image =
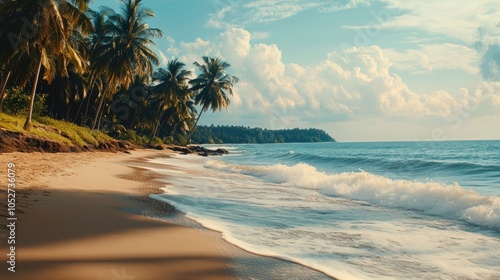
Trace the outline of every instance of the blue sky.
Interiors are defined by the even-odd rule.
[[[208,113],[202,117],[200,124],[226,124],[263,127],[272,129],[317,127],[324,129],[339,141],[443,140],[460,139],[500,139],[500,4],[497,0],[471,1],[447,1],[423,0],[419,1],[315,0],[143,0],[144,4],[157,14],[150,22],[150,26],[163,29],[165,36],[156,42],[164,66],[169,59],[178,58],[192,68],[193,61],[199,61],[202,55],[219,56],[231,63],[230,72],[240,78],[229,110],[218,113]],[[104,5],[117,8],[119,0],[94,1],[93,7]]]

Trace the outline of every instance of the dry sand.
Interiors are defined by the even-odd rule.
[[[95,153],[59,154],[20,153],[0,154],[0,177],[1,189],[0,216],[1,254],[0,279],[46,279],[50,280],[65,279],[105,279],[109,280],[156,279],[235,279],[229,264],[234,253],[228,244],[221,241],[208,232],[153,219],[141,214],[149,211],[153,213],[173,211],[168,205],[151,202],[144,193],[155,191],[154,176],[129,167],[133,164],[132,160],[159,155],[158,151],[137,151],[130,154]],[[9,162],[15,163],[17,184],[16,189],[16,259],[15,274],[8,271],[7,257],[8,251],[6,223],[7,219],[6,191],[7,180],[6,169]]]

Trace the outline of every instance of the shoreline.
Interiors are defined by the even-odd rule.
[[[188,216],[189,214],[176,209],[168,202],[162,199],[155,199],[150,196],[149,199],[158,203],[166,204],[174,209],[168,217],[163,216],[161,219],[172,223],[202,230],[209,232],[214,238],[220,242],[225,243],[224,247],[230,247],[229,251],[235,261],[234,268],[238,279],[284,279],[322,279],[336,280],[336,278],[325,273],[319,270],[292,260],[270,255],[260,254],[239,246],[231,242],[225,238],[220,230],[209,227],[194,219]],[[154,174],[153,180],[165,178],[164,175],[156,176],[155,171],[149,170],[148,167],[163,169],[168,165],[146,162],[147,159],[158,159],[157,156],[144,157],[142,161],[131,161],[142,165],[139,167],[135,167],[140,172]],[[168,188],[169,183],[156,181],[159,187],[155,192],[149,194],[165,194],[160,188]],[[179,153],[172,153],[168,156],[160,155],[163,159]],[[256,268],[262,270],[260,273],[253,272]],[[187,155],[181,152],[180,155]],[[171,168],[178,168],[172,165]],[[188,153],[192,155],[197,153]]]
[[[159,188],[165,185],[154,180],[159,176],[147,168],[147,158],[168,157],[171,151],[138,150],[131,154],[89,153],[46,154],[40,153],[28,154],[22,153],[0,154],[0,164],[5,167],[8,162],[15,162],[18,173],[16,214],[19,219],[16,228],[16,250],[17,260],[15,273],[8,272],[4,264],[0,273],[1,279],[114,279],[118,277],[138,277],[136,279],[234,279],[256,275],[279,275],[292,267],[296,270],[313,269],[283,260],[250,253],[224,240],[221,233],[202,227],[193,227],[194,220],[187,224],[185,214],[176,210],[173,206],[149,197],[151,193],[163,193]],[[7,262],[6,224],[6,206],[2,205],[1,218],[0,241],[3,264]],[[6,172],[0,179],[1,185],[6,185]],[[178,222],[174,223],[168,216],[175,216]],[[6,196],[6,191],[2,190],[2,196]]]

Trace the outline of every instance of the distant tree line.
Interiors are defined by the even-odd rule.
[[[241,126],[215,126],[198,126],[192,137],[193,142],[202,144],[207,143],[213,144],[234,143],[281,143],[304,142],[335,142],[335,139],[333,138],[323,130],[311,128],[307,129],[298,129],[300,128],[290,129],[271,130],[260,128],[253,128]]]

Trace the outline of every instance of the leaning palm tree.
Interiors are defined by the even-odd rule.
[[[27,54],[35,63],[30,101],[27,118],[24,127],[28,131],[30,130],[34,99],[41,70],[43,65],[44,73],[43,79],[49,82],[53,80],[57,72],[63,76],[67,76],[67,67],[70,63],[79,71],[83,71],[85,63],[79,52],[66,42],[75,30],[84,33],[89,33],[92,27],[90,22],[83,12],[90,0],[74,0],[70,1],[58,0],[44,0],[24,1],[6,0],[2,3],[2,11],[0,15],[2,30],[6,32],[12,47],[1,58],[10,65],[13,58],[23,53]]]
[[[185,64],[176,59],[169,61],[166,69],[161,68],[153,74],[154,91],[159,102],[153,132],[151,136],[151,140],[157,135],[160,127],[166,122],[171,125],[175,122],[176,116],[185,113],[181,111],[184,102],[188,99],[192,99],[192,91],[187,91],[187,83],[192,73],[191,71],[185,69]],[[168,113],[166,118],[163,116]]]
[[[150,17],[154,17],[154,12],[151,10],[142,6],[142,0],[121,0],[124,4],[120,13],[110,12],[104,27],[107,35],[104,39],[101,45],[97,46],[95,49],[91,67],[94,76],[103,76],[106,84],[98,101],[97,111],[92,126],[93,129],[98,128],[98,122],[103,112],[103,106],[107,97],[115,93],[122,88],[127,90],[136,75],[143,76],[151,76],[154,65],[159,65],[159,60],[157,56],[149,47],[155,45],[152,38],[160,38],[163,34],[161,30],[149,27],[145,20]]]
[[[230,100],[227,94],[233,95],[233,85],[240,80],[235,76],[230,75],[226,72],[230,65],[227,61],[223,61],[219,58],[215,58],[204,56],[203,58],[204,64],[200,64],[197,62],[193,63],[201,73],[194,79],[189,82],[192,86],[193,91],[197,92],[195,99],[195,104],[203,106],[194,125],[192,128],[187,140],[188,144],[192,136],[201,117],[202,113],[210,109],[214,112],[218,110],[221,111],[223,107],[227,110]]]
[[[173,125],[171,133],[171,137],[177,134],[184,134],[189,131],[190,125],[195,117],[197,113],[195,103],[192,98],[194,94],[191,88],[190,89],[187,85],[182,87],[178,94],[179,103],[176,107],[176,114],[174,114]]]
[[[94,59],[99,59],[99,55],[95,52],[97,48],[103,45],[108,38],[106,27],[107,16],[114,11],[110,8],[106,7],[102,7],[98,12],[90,9],[86,10],[86,13],[92,22],[94,30],[87,39],[88,39],[89,56],[90,66],[95,65],[92,63]],[[80,124],[84,125],[88,120],[87,116],[91,105],[95,103],[98,97],[94,95],[102,91],[104,82],[102,73],[97,72],[92,66],[90,70],[87,74],[88,86],[89,94],[84,102],[80,103],[80,106],[76,115],[80,117]],[[81,110],[85,104],[84,112],[80,115]]]
[[[4,74],[0,75],[3,79],[0,86],[0,113],[2,112],[3,102],[5,95],[5,89],[10,77],[11,73],[10,69],[6,74]]]

